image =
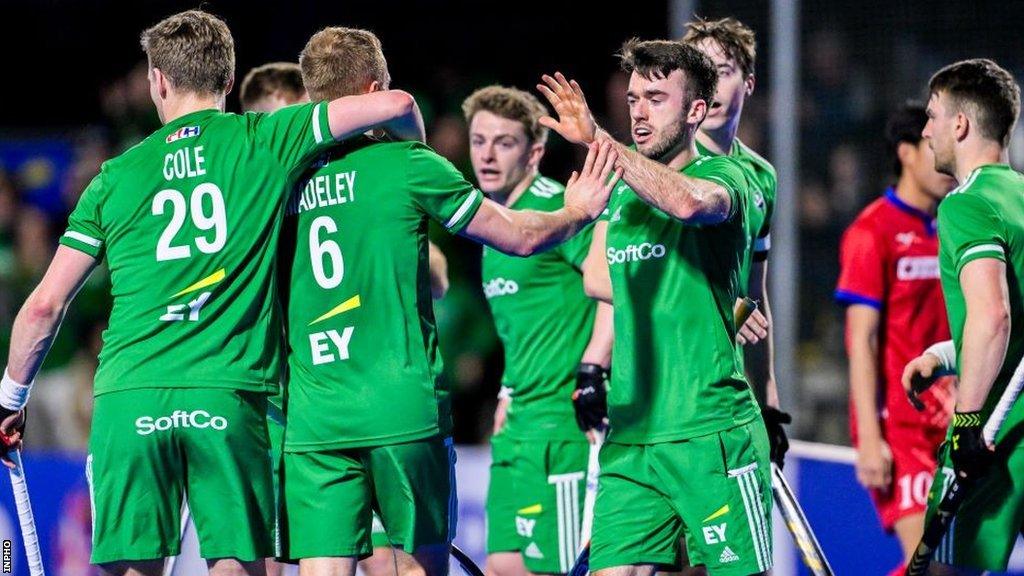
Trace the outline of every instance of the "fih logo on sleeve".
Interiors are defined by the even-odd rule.
[[[200,135],[201,127],[197,125],[195,126],[191,126],[183,127],[168,135],[166,139],[166,143],[171,143],[181,139],[191,138]]]

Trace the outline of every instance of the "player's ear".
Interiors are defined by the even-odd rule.
[[[369,93],[385,90],[383,86],[379,81],[374,80],[369,83],[366,91]]]
[[[530,167],[537,167],[539,164],[545,152],[545,144],[541,141],[536,141],[530,145],[529,155],[529,159],[528,163]]]
[[[235,80],[234,76],[232,75],[228,80],[224,93],[225,98],[228,94],[230,94],[233,88]]]
[[[158,94],[161,99],[166,99],[170,88],[169,80],[168,79],[159,68],[152,67],[153,81],[156,85]]]
[[[954,117],[954,134],[957,141],[962,141],[967,137],[971,126],[971,120],[965,112],[961,110],[962,111],[957,111]]]
[[[747,97],[751,96],[755,88],[756,83],[754,74],[750,73],[752,74],[748,74],[744,82],[745,86],[745,94]]]
[[[690,105],[686,120],[688,124],[698,125],[705,120],[708,110],[708,102],[698,98],[693,101]]]

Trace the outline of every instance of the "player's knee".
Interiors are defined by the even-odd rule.
[[[398,572],[394,553],[390,547],[378,547],[373,549],[373,555],[359,562],[359,567],[366,576],[397,576]]]
[[[262,559],[250,562],[244,562],[234,558],[220,558],[207,561],[210,576],[266,576],[267,572],[266,562]]]
[[[101,564],[97,565],[104,576],[162,576],[165,559],[158,560],[136,562],[116,562]]]
[[[502,552],[488,555],[484,571],[486,576],[528,576],[529,572],[527,571],[521,555],[517,552]]]

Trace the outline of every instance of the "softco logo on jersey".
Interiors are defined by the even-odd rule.
[[[209,412],[200,409],[189,412],[182,410],[175,410],[171,415],[154,418],[150,416],[143,416],[136,419],[135,424],[137,434],[145,436],[158,431],[164,431],[174,428],[193,428],[202,429],[211,428],[218,431],[226,430],[229,421],[221,416],[211,416]]]
[[[495,297],[516,294],[519,290],[519,286],[515,281],[502,278],[495,278],[483,284],[484,293],[486,298],[490,299]]]
[[[617,249],[610,247],[607,250],[607,257],[609,264],[619,264],[627,262],[643,261],[665,257],[666,249],[664,245],[645,242],[638,245],[628,245],[623,249]]]

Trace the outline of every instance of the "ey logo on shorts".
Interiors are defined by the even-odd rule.
[[[149,435],[155,432],[164,431],[174,428],[189,428],[204,429],[211,428],[218,431],[226,430],[229,421],[221,416],[211,416],[209,412],[200,409],[189,412],[182,410],[175,410],[171,415],[154,418],[150,416],[141,416],[135,420],[136,433],[143,436]]]

